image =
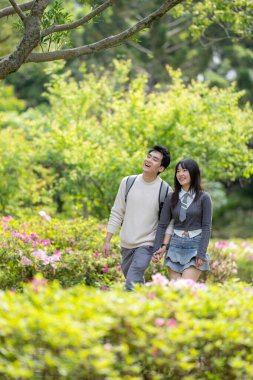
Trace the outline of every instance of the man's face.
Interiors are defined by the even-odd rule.
[[[161,163],[162,163],[163,156],[160,152],[156,151],[151,151],[153,152],[148,153],[146,158],[144,159],[143,166],[142,168],[145,173],[154,174],[156,175],[164,170],[164,168]]]

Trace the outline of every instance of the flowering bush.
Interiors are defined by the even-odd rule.
[[[63,221],[53,220],[44,212],[39,216],[25,222],[14,220],[11,216],[2,218],[0,229],[0,281],[2,289],[9,288],[22,288],[24,282],[31,281],[36,273],[42,273],[45,278],[49,280],[58,280],[62,286],[71,286],[80,283],[106,288],[110,287],[114,282],[122,280],[122,274],[120,264],[120,256],[115,252],[119,251],[116,238],[116,243],[112,246],[113,252],[109,258],[103,258],[100,252],[105,233],[105,226],[98,223],[95,219],[83,220],[82,219]]]
[[[196,284],[190,281],[171,282],[158,273],[153,278],[152,284],[139,288],[136,292],[128,293],[116,288],[108,292],[80,285],[66,289],[59,287],[57,283],[49,284],[42,277],[35,277],[29,285],[25,286],[23,294],[8,291],[0,293],[1,356],[0,367],[0,378],[4,380],[21,379],[110,380],[114,379],[177,380],[181,379],[194,380],[210,379],[215,380],[239,380],[252,378],[253,344],[250,338],[253,334],[253,314],[252,310],[253,288],[241,282],[230,282],[220,285],[211,285]]]

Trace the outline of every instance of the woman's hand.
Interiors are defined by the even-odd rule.
[[[198,267],[204,264],[204,260],[200,259],[201,258],[196,258],[196,266]]]
[[[164,254],[166,250],[166,247],[164,246],[160,248],[155,252],[154,253],[152,257],[152,262],[154,263],[158,263],[160,261]]]

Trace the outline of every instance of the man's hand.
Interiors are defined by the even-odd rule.
[[[105,242],[102,248],[102,253],[103,257],[108,257],[110,253],[111,248],[110,247],[110,242],[105,241]]]

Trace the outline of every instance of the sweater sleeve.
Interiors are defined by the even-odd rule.
[[[202,231],[200,243],[198,249],[197,256],[195,257],[202,259],[202,260],[206,260],[206,253],[210,238],[211,233],[212,217],[212,203],[210,195],[207,193],[205,193],[202,200],[202,218],[201,225]]]
[[[164,236],[167,228],[172,216],[171,213],[171,194],[166,197],[162,210],[156,234],[153,250],[153,252],[157,251],[160,247],[163,242]]]
[[[126,205],[125,198],[126,187],[126,183],[127,177],[125,177],[121,182],[120,186],[119,187],[117,195],[115,199],[113,207],[112,207],[108,223],[107,233],[108,232],[115,234],[120,226],[121,226],[124,218]]]

